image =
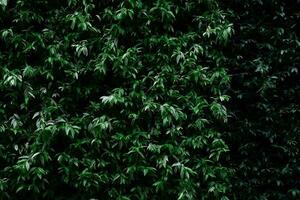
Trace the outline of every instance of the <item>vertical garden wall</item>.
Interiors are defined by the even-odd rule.
[[[222,199],[300,199],[300,177],[299,144],[300,140],[299,125],[299,49],[299,1],[284,2],[276,1],[157,0],[153,1],[131,0],[71,0],[65,1],[51,0],[0,0],[0,199],[116,199],[121,200],[172,199]]]
[[[226,108],[231,111],[231,117],[228,123],[226,141],[230,148],[231,163],[237,171],[235,177],[235,191],[242,191],[236,194],[236,199],[300,199],[300,156],[299,152],[300,138],[300,116],[299,112],[300,82],[299,70],[300,58],[299,24],[300,18],[300,1],[268,1],[232,1],[224,3],[225,7],[232,10],[234,14],[230,21],[234,24],[235,34],[231,41],[231,45],[226,54],[228,61],[228,69],[232,78],[230,91],[231,101]]]
[[[232,31],[232,25],[226,19],[226,12],[220,10],[215,1],[200,2],[170,1],[65,1],[34,1],[10,1],[1,11],[1,142],[1,198],[18,199],[25,197],[31,199],[135,199],[227,199],[226,194],[229,188],[230,169],[221,165],[220,158],[228,149],[216,125],[227,121],[227,114],[223,102],[229,99],[224,92],[230,81],[223,64],[225,59],[221,50],[227,44]]]

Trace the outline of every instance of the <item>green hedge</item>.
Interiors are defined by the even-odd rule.
[[[226,55],[229,59],[228,64],[229,73],[232,77],[231,86],[231,91],[228,95],[232,97],[227,109],[231,111],[232,117],[227,126],[228,135],[225,140],[230,149],[231,163],[237,171],[235,175],[235,191],[237,199],[268,199],[273,200],[300,199],[300,183],[299,179],[300,171],[300,120],[299,116],[300,108],[299,100],[300,94],[299,74],[300,54],[299,27],[300,16],[299,1],[274,1],[247,0],[245,1],[232,1],[232,4],[226,6],[233,11],[234,15],[230,20],[234,25],[235,35],[232,39],[231,47]]]
[[[62,199],[87,199],[91,198],[108,199],[185,199],[228,198],[224,195],[228,189],[231,170],[221,164],[219,159],[228,149],[216,127],[220,123],[227,120],[226,108],[221,103],[228,99],[224,92],[228,85],[229,78],[223,66],[224,57],[220,49],[227,43],[232,31],[232,25],[225,19],[226,13],[220,10],[215,2],[184,2],[161,1],[153,2],[131,1],[109,1],[105,2],[81,1],[71,1],[63,3],[56,1],[38,1],[19,1],[15,4],[9,3],[1,17],[2,23],[1,38],[1,90],[2,124],[1,129],[2,195],[14,200],[25,196],[31,199],[49,198]]]
[[[159,199],[222,199],[296,199],[300,197],[300,182],[296,177],[300,175],[299,102],[299,39],[296,31],[299,26],[299,2],[263,1],[169,0],[143,1],[139,0],[71,0],[65,1],[51,0],[0,0],[0,199],[111,199],[126,200]]]

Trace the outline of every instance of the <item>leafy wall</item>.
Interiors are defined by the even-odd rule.
[[[299,75],[299,41],[297,33],[299,17],[299,2],[262,1],[168,0],[147,1],[137,0],[72,0],[64,1],[28,0],[10,1],[0,0],[0,180],[0,199],[116,199],[120,200],[155,199],[296,199],[300,196],[299,181],[296,177],[300,175],[299,162]]]
[[[50,198],[73,199],[101,198],[106,199],[187,199],[226,198],[230,170],[222,165],[219,160],[221,155],[229,149],[222,139],[215,125],[227,120],[226,108],[221,104],[229,98],[224,94],[230,80],[223,65],[224,59],[222,50],[232,32],[232,25],[225,19],[226,13],[219,9],[215,1],[203,2],[161,1],[153,2],[131,1],[70,1],[63,3],[59,1],[17,1],[16,3],[10,2],[1,14],[1,94],[1,161],[1,187],[3,198],[17,199],[26,196],[31,199]]]
[[[237,191],[244,191],[240,193],[236,193],[237,199],[286,199],[300,199],[300,184],[299,180],[300,170],[299,148],[300,142],[299,99],[300,95],[299,72],[300,54],[299,31],[299,1],[261,1],[232,1],[231,4],[226,4],[235,14],[231,21],[235,24],[235,35],[230,43],[232,47],[226,55],[229,59],[228,65],[232,79],[230,96],[232,97],[227,109],[231,110],[232,117],[227,126],[228,135],[225,142],[231,147],[231,160],[237,170],[235,186]]]

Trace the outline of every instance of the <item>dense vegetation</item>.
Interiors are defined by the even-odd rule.
[[[153,1],[131,0],[69,0],[65,1],[51,0],[0,0],[0,199],[116,199],[120,200],[165,199],[218,199],[222,200],[259,199],[300,199],[300,139],[299,121],[300,104],[296,101],[300,98],[299,82],[300,44],[298,32],[300,17],[299,1],[221,0],[157,0]]]
[[[232,76],[230,96],[232,97],[227,109],[231,111],[232,117],[227,126],[228,135],[225,142],[230,146],[231,162],[235,164],[237,182],[235,191],[243,191],[237,194],[238,199],[284,199],[300,199],[300,124],[300,106],[299,102],[300,92],[299,76],[300,52],[299,28],[300,16],[300,1],[271,1],[249,0],[232,3],[229,7],[234,13],[234,17],[230,20],[234,24],[235,35],[232,39],[231,47],[226,55],[229,59],[228,71]]]

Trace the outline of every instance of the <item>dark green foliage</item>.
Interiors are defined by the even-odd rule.
[[[222,199],[262,199],[300,199],[300,185],[299,84],[299,11],[299,1],[272,1],[160,0],[151,1],[133,0],[69,0],[65,1],[51,0],[0,0],[0,199],[116,199],[121,200],[166,199]]]
[[[1,80],[0,84],[1,96],[1,179],[0,188],[2,198],[19,199],[25,196],[29,199],[88,199],[92,198],[103,199],[225,199],[230,185],[229,180],[231,170],[221,165],[220,158],[228,149],[216,127],[227,120],[226,108],[221,104],[229,98],[224,93],[230,80],[222,64],[225,60],[221,51],[232,33],[232,25],[225,19],[226,13],[220,10],[214,1],[201,2],[167,1],[142,2],[133,0],[125,1],[71,1],[66,2],[26,0],[8,3],[1,13]]]
[[[299,105],[300,89],[299,78],[300,48],[299,34],[300,6],[300,1],[236,1],[226,5],[236,14],[232,20],[235,26],[235,35],[232,40],[232,47],[225,56],[230,57],[229,69],[232,76],[231,89],[231,103],[227,106],[233,114],[228,126],[229,134],[226,138],[231,151],[231,160],[237,170],[234,191],[242,191],[236,194],[237,199],[300,199],[300,147],[299,113],[300,109]]]

